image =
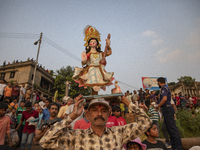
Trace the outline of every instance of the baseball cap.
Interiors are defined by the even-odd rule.
[[[64,103],[67,103],[68,99],[70,99],[70,97],[66,96],[64,96],[62,100]]]
[[[91,102],[89,104],[88,109],[93,105],[97,104],[101,104],[105,106],[109,111],[110,108],[109,103],[107,101],[106,102],[104,98],[99,98],[91,100]]]

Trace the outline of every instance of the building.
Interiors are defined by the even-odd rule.
[[[177,94],[180,92],[182,92],[183,95],[187,94],[191,95],[195,95],[194,94],[200,95],[200,82],[196,82],[195,81],[194,86],[187,86],[182,83],[183,82],[179,82],[177,83],[173,84],[175,85],[169,85],[169,88],[172,94],[178,93]]]
[[[9,82],[11,81],[16,82],[20,85],[25,84],[25,88],[27,86],[32,86],[33,77],[34,73],[35,64],[36,63],[31,60],[30,60],[23,62],[19,62],[5,65],[0,67],[0,78],[6,80],[4,81]],[[46,70],[41,67],[37,66],[35,80],[35,87],[41,94],[41,96],[45,96],[48,97],[53,96],[54,93],[53,90],[54,79],[50,73],[50,71]]]

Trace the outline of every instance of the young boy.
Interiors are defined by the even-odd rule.
[[[157,126],[159,132],[159,118],[158,109],[156,108],[156,104],[157,103],[153,102],[151,104],[152,107],[149,109],[148,114],[150,115],[150,119],[154,122],[155,122],[155,123]]]
[[[117,119],[119,125],[124,126],[122,125],[126,125],[126,120],[122,117],[121,116],[121,110],[119,105],[114,105],[116,106],[113,106],[112,110],[114,115]]]
[[[141,143],[146,144],[147,148],[146,150],[156,149],[163,150],[168,150],[164,143],[161,141],[154,139],[157,138],[159,136],[159,132],[158,131],[157,126],[154,122],[150,127],[145,133],[147,137],[148,138]]]
[[[16,112],[17,120],[17,127],[20,122],[22,116],[22,112],[26,110],[25,103],[26,102],[22,100],[20,103],[20,107],[18,107]],[[20,145],[22,137],[22,132],[24,128],[25,122],[24,120],[23,122],[18,131],[17,130],[19,137],[19,142],[17,147],[20,147]]]

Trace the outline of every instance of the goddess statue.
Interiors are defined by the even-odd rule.
[[[72,78],[78,83],[79,83],[79,87],[85,86],[84,87],[86,88],[87,86],[92,87],[93,90],[97,92],[101,89],[105,90],[107,86],[112,85],[112,80],[114,80],[113,76],[114,72],[106,72],[105,68],[106,64],[106,59],[104,58],[112,54],[112,51],[110,47],[110,34],[108,34],[108,38],[106,39],[106,43],[105,50],[103,53],[101,50],[100,38],[100,34],[94,27],[90,26],[87,26],[84,30],[85,37],[84,41],[86,41],[85,45],[84,43],[85,49],[87,51],[83,51],[81,55],[83,68],[81,68],[75,67],[74,74]]]

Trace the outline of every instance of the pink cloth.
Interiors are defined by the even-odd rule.
[[[3,145],[5,141],[5,137],[6,133],[9,133],[10,131],[10,118],[9,117],[5,115],[0,121],[0,145]]]

